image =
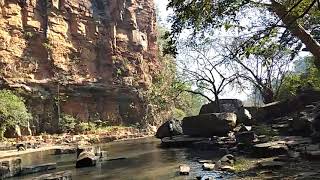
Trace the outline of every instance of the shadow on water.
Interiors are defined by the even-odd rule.
[[[160,141],[152,138],[147,139],[133,140],[129,141],[115,142],[101,145],[101,149],[108,151],[108,159],[124,157],[124,159],[109,161],[105,161],[100,163],[95,167],[76,169],[75,166],[75,155],[49,155],[53,153],[49,151],[48,152],[36,153],[22,156],[22,160],[25,165],[37,164],[53,162],[58,162],[58,169],[49,172],[55,172],[67,170],[71,170],[73,175],[73,179],[81,180],[96,179],[158,179],[193,179],[200,174],[209,174],[203,171],[201,165],[196,161],[199,159],[209,159],[216,160],[221,156],[211,151],[203,151],[188,149],[167,149],[159,148]],[[179,176],[177,171],[180,164],[188,164],[191,168],[190,176]],[[208,173],[215,177],[222,177],[226,179],[228,175],[217,172]],[[28,176],[13,178],[11,179],[31,179],[42,174],[34,174]]]

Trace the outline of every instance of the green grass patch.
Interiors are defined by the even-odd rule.
[[[236,160],[234,165],[235,173],[239,173],[247,171],[254,167],[256,163],[256,161],[248,159],[246,159],[242,157],[238,158],[236,159],[238,160]]]

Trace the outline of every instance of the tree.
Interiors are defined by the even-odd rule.
[[[25,125],[32,117],[30,113],[28,113],[26,106],[25,106],[23,98],[17,96],[12,92],[8,90],[0,90],[0,138],[3,139],[4,135],[5,130],[6,131],[7,127],[11,127],[17,125]]]
[[[302,50],[304,44],[306,48],[303,48],[310,52],[315,58],[315,64],[320,68],[320,45],[317,40],[316,36],[319,35],[319,0],[281,0],[277,1],[273,0],[269,1],[255,0],[223,0],[219,1],[207,0],[170,0],[168,7],[173,9],[174,13],[172,20],[171,32],[166,35],[170,38],[169,45],[165,50],[166,53],[176,54],[176,49],[174,45],[177,43],[180,34],[186,29],[191,29],[194,34],[207,32],[213,29],[219,28],[230,29],[238,31],[238,36],[247,37],[248,41],[244,42],[241,46],[251,49],[256,46],[269,40],[275,41],[291,49],[293,55]]]
[[[299,88],[302,87],[306,87],[310,85],[316,89],[320,89],[320,73],[319,69],[316,68],[313,62],[315,58],[311,57],[307,57],[299,59],[295,65],[295,70],[290,72],[290,74],[286,76],[284,80],[283,79],[283,84],[279,91],[279,96],[278,94],[277,100],[282,100],[290,98],[296,95]]]
[[[265,44],[262,46],[256,46],[257,49],[254,50],[250,53],[245,56],[240,56],[239,53],[242,49],[241,45],[243,40],[237,38],[233,40],[231,39],[223,40],[225,41],[220,40],[219,43],[222,49],[223,50],[219,50],[224,54],[224,58],[230,63],[235,74],[240,78],[236,79],[242,81],[237,84],[245,85],[247,80],[254,91],[258,90],[258,91],[261,96],[264,103],[269,103],[274,102],[278,95],[284,79],[289,71],[292,60],[292,57],[289,50],[281,46],[273,44]]]
[[[216,103],[216,105],[219,111],[220,107],[219,95],[226,89],[226,87],[236,80],[238,78],[238,74],[229,73],[227,70],[228,69],[227,60],[223,58],[218,54],[214,51],[215,47],[214,43],[206,39],[204,40],[199,40],[188,42],[189,40],[182,44],[183,48],[180,49],[181,60],[179,61],[180,65],[181,75],[183,79],[195,86],[198,89],[194,90],[190,89],[185,89],[185,91],[202,96],[212,103]],[[214,96],[214,100],[209,96],[210,94]]]
[[[166,55],[161,52],[163,48],[167,43],[166,39],[163,38],[163,36],[167,30],[159,25],[158,27],[158,38],[157,43],[160,50],[158,56],[158,62],[161,63],[159,71],[153,74],[157,74],[153,78],[152,85],[148,91],[145,98],[148,105],[147,110],[148,111],[145,118],[150,121],[153,121],[148,123],[155,124],[161,123],[168,118],[173,116],[175,118],[180,119],[184,117],[198,114],[200,110],[202,104],[206,102],[203,98],[197,95],[191,94],[182,90],[190,90],[192,85],[184,83],[179,77],[178,78],[176,59],[170,55]]]

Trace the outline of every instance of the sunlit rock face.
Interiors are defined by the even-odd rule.
[[[27,93],[29,106],[35,116],[34,125],[38,131],[55,131],[57,127],[57,112],[69,114],[83,121],[99,119],[114,124],[140,122],[145,110],[142,95],[151,85],[153,76],[160,67],[156,57],[157,49],[156,41],[157,37],[155,12],[153,0],[0,0],[0,62],[2,86],[24,89]]]

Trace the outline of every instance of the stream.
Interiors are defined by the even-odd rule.
[[[72,171],[72,178],[76,180],[87,180],[110,179],[120,180],[143,179],[149,180],[152,179],[179,179],[195,179],[196,176],[202,175],[209,175],[218,178],[227,179],[232,177],[232,175],[221,172],[214,172],[202,171],[201,164],[196,161],[199,159],[207,159],[218,160],[222,155],[211,151],[202,151],[198,150],[181,148],[177,149],[165,149],[160,147],[161,142],[154,138],[147,138],[142,139],[114,142],[99,145],[103,151],[107,151],[107,159],[124,158],[119,160],[109,161],[102,161],[95,167],[75,169],[76,154],[53,155],[53,151],[47,151],[27,154],[21,156],[23,166],[57,162],[58,168],[49,172],[33,174],[25,176],[10,178],[22,180],[31,179],[40,175],[50,173],[68,170]],[[190,176],[181,176],[178,174],[179,164],[188,164],[191,168]]]

